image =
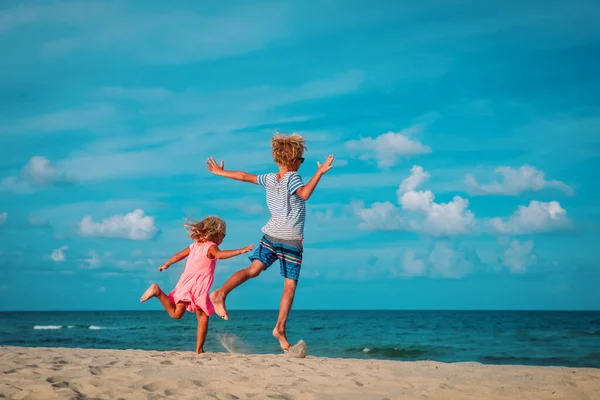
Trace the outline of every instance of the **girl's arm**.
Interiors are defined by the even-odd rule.
[[[250,251],[254,248],[254,245],[250,245],[243,248],[238,249],[234,250],[220,250],[215,244],[209,248],[208,253],[208,257],[211,259],[227,259],[246,253]]]
[[[165,263],[159,267],[159,271],[162,271],[170,267],[171,265],[180,261],[188,256],[190,252],[190,248],[188,246],[187,248],[179,252],[174,255]]]
[[[245,172],[239,171],[230,171],[224,170],[224,160],[219,165],[212,157],[207,160],[207,169],[211,172],[216,175],[221,176],[235,180],[257,184],[257,175],[251,174]]]

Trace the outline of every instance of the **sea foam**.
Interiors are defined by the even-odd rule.
[[[61,329],[64,327],[60,325],[37,325],[33,327],[33,329],[38,330],[52,330]]]

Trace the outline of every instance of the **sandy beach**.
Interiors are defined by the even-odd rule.
[[[257,355],[218,353],[208,353],[198,356],[192,353],[127,350],[109,350],[54,348],[0,347],[0,398],[15,399],[81,399],[88,398],[117,399],[203,399],[207,398],[234,399],[432,399],[600,399],[600,369],[553,367],[499,366],[474,363],[403,362],[371,360],[316,358],[293,359],[279,355]]]

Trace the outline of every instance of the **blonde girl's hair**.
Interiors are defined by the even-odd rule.
[[[184,225],[190,238],[198,242],[215,241],[216,237],[219,233],[226,234],[226,225],[225,221],[215,216],[209,216],[200,221],[191,221],[185,224]]]
[[[305,138],[296,133],[289,134],[289,135],[276,132],[272,138],[271,143],[273,158],[276,164],[287,167],[292,167],[295,160],[303,156],[303,154],[307,149]]]

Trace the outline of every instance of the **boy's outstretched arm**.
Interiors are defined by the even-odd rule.
[[[179,252],[174,255],[165,263],[159,267],[159,271],[162,271],[170,267],[171,265],[176,263],[180,261],[188,256],[190,252],[190,248],[188,246],[187,248]]]
[[[241,171],[230,171],[224,170],[224,160],[219,165],[212,156],[207,161],[206,168],[211,172],[216,175],[240,181],[252,183],[257,185],[257,175],[251,174]]]
[[[297,190],[296,194],[305,201],[309,199],[316,187],[319,181],[324,174],[334,167],[332,164],[334,160],[334,156],[330,155],[323,164],[317,162],[318,167],[317,171],[313,176],[307,183],[307,184]]]
[[[208,253],[209,258],[216,259],[226,259],[234,257],[248,252],[254,249],[254,245],[250,245],[240,249],[232,250],[220,250],[215,244],[209,248]]]

